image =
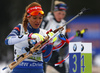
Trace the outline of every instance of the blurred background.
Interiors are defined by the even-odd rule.
[[[92,55],[93,67],[92,72],[95,73],[100,73],[100,1],[98,0],[61,0],[59,1],[64,1],[68,6],[67,14],[65,20],[67,21],[78,13],[79,13],[81,9],[85,7],[85,8],[89,8],[89,11],[85,13],[71,22],[71,23],[67,25],[71,30],[72,31],[68,33],[69,37],[73,36],[74,34],[75,36],[75,32],[76,30],[80,30],[86,28],[88,29],[88,30],[83,37],[84,38],[76,38],[73,40],[71,41],[78,41],[87,42],[91,42],[92,44]],[[1,0],[0,3],[0,25],[1,23],[0,30],[0,70],[3,64],[4,63],[2,62],[7,63],[3,65],[9,64],[8,63],[13,61],[13,46],[9,46],[5,45],[5,41],[4,43],[6,37],[10,32],[17,24],[22,22],[22,18],[25,10],[25,7],[32,2],[37,1],[41,4],[43,9],[45,13],[45,15],[50,11],[51,11],[52,6],[50,5],[52,5],[52,1],[55,1],[53,0]],[[1,71],[0,73],[2,73]]]

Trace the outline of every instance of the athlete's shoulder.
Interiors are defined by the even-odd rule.
[[[18,28],[20,29],[22,25],[20,22],[19,24],[14,27],[15,29]]]
[[[48,12],[47,16],[43,19],[49,21],[50,21],[50,20],[54,18],[54,17],[52,13],[53,12]]]
[[[61,22],[66,23],[66,20],[62,19]]]
[[[20,24],[16,25],[13,29],[14,30],[20,31],[22,25]]]
[[[62,26],[63,25],[67,22],[63,19],[61,21]]]

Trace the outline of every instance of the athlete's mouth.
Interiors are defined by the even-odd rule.
[[[37,26],[40,24],[35,24]]]

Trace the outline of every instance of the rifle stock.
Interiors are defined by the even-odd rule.
[[[32,56],[34,52],[38,52],[36,51],[40,50],[41,47],[48,42],[49,38],[47,35],[44,39],[45,40],[36,44],[35,45],[35,46],[30,49],[29,54],[25,53],[21,55],[17,58],[17,61],[15,61],[9,64],[8,66],[11,70],[21,63],[23,60]]]
[[[27,53],[22,54],[23,56],[22,58],[22,56],[16,61],[18,62],[15,61],[8,65],[11,70],[21,63],[23,60],[27,58],[32,56],[33,54],[32,53],[27,55]]]
[[[60,30],[62,31],[64,29],[62,25],[61,27],[58,28],[53,31],[55,33]]]

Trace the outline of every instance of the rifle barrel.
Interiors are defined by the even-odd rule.
[[[84,12],[88,9],[84,8],[80,11],[82,12],[80,12],[75,16],[67,22],[66,21],[65,25],[61,26],[63,27],[68,24],[72,21],[79,16],[83,14],[83,12]]]

